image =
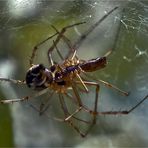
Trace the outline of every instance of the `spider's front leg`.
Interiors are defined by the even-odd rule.
[[[98,104],[98,100],[100,87],[98,83],[86,81],[83,81],[84,84],[90,86],[95,86],[96,88],[95,93],[95,97],[94,108],[92,112],[94,113],[92,113],[93,117],[91,122],[88,123],[90,123],[89,127],[86,131],[84,135],[84,137],[87,136],[87,135],[96,123],[96,119],[98,111],[97,110]],[[86,108],[81,102],[82,109],[86,110]],[[78,93],[75,89],[75,91],[77,98],[79,97],[80,98]],[[76,81],[76,84],[81,84],[81,82],[80,81]]]
[[[47,88],[43,90],[35,93],[34,95],[26,96],[19,99],[10,99],[4,100],[0,100],[0,104],[7,104],[17,102],[21,102],[26,101],[33,98],[40,96],[44,94],[48,91],[48,88]]]
[[[35,46],[34,47],[32,51],[32,52],[29,62],[30,66],[34,65],[33,64],[34,59],[37,51],[40,45],[44,44],[44,43],[52,38],[57,35],[57,37],[54,42],[48,50],[49,63],[50,61],[51,63],[50,58],[51,52],[52,52],[55,47],[56,47],[59,42],[61,38],[68,28],[71,28],[75,26],[80,25],[86,22],[79,22],[81,23],[76,23],[65,27],[59,32],[56,31],[56,33],[42,41],[42,42],[39,43]],[[51,26],[54,28],[55,28],[53,25]]]
[[[56,39],[54,41],[52,45],[48,50],[48,58],[49,56],[50,57],[52,50],[53,52],[54,48],[56,48],[57,45],[61,39],[62,38],[64,37],[64,34],[67,30],[68,29],[73,27],[76,26],[86,23],[87,22],[79,22],[81,23],[76,23],[65,27],[60,30],[62,31],[58,31],[56,28],[56,26],[55,28],[52,24],[52,26],[56,32],[56,34],[58,34]],[[49,59],[49,63],[50,62],[50,58]]]
[[[83,33],[79,39],[73,44],[72,48],[76,50],[80,47],[83,42],[91,33],[92,32],[94,31],[96,27],[100,25],[109,15],[110,17],[111,12],[112,13],[117,9],[119,8],[117,7],[115,7],[108,12],[100,19],[94,24],[89,28],[88,29],[88,30],[84,32],[86,33]]]
[[[68,57],[71,52],[73,52],[76,50],[72,47],[72,44],[70,40],[63,34],[62,33],[61,37],[66,44],[70,50],[70,53],[68,53],[67,57],[66,55],[66,60]],[[54,42],[56,41],[53,41],[55,48],[59,56],[63,61],[64,59],[57,47],[56,43]],[[55,31],[60,35],[60,33],[56,27],[54,26],[52,26]]]
[[[6,78],[0,77],[0,81],[4,82],[2,81],[7,82],[8,82],[16,84],[20,84],[18,85],[22,84],[26,84],[25,80],[17,80],[9,78]]]
[[[79,112],[82,108],[80,106],[79,109],[78,109],[72,114],[69,113],[67,106],[62,95],[63,94],[59,94],[59,98],[62,110],[63,110],[65,118],[63,121],[64,122],[68,123],[73,129],[83,137],[85,137],[85,134],[72,122],[71,118],[74,117],[75,114]],[[78,120],[80,119],[76,118],[74,119]],[[83,121],[82,119],[81,121]]]
[[[56,33],[51,36],[47,38],[41,42],[39,43],[35,46],[34,47],[32,51],[32,53],[29,61],[30,67],[33,65],[33,62],[37,51],[40,45],[44,44],[44,43],[52,38],[58,34],[59,33]]]

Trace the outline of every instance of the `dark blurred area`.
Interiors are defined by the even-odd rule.
[[[92,58],[101,57],[111,49],[113,49],[113,53],[108,58],[108,64],[106,68],[102,70],[94,72],[91,74],[97,78],[109,82],[126,91],[130,92],[130,96],[126,97],[115,91],[100,84],[101,87],[99,95],[99,99],[98,110],[108,111],[115,110],[127,110],[133,106],[148,93],[148,73],[147,75],[148,53],[147,37],[148,31],[147,21],[148,13],[148,3],[145,1],[117,1],[111,0],[105,1],[101,0],[95,1],[91,1],[78,0],[72,1],[28,0],[6,0],[0,2],[0,77],[6,77],[23,80],[25,79],[26,72],[29,68],[29,60],[34,46],[55,32],[51,26],[54,25],[59,30],[63,27],[72,24],[85,21],[86,24],[75,27],[66,32],[66,36],[74,43],[86,30],[106,13],[114,7],[119,6],[118,10],[104,20],[86,39],[77,51],[80,58],[87,60]],[[37,111],[29,105],[39,106],[43,98],[48,99],[49,93],[40,98],[36,98],[24,103],[16,103],[8,105],[0,105],[0,147],[14,147],[46,146],[50,147],[54,146],[59,147],[67,146],[80,147],[139,147],[144,147],[148,146],[148,132],[147,128],[148,122],[147,118],[148,113],[147,108],[148,102],[147,100],[133,112],[126,116],[98,116],[96,125],[86,138],[80,138],[78,134],[70,127],[66,123],[62,123],[52,120],[45,116],[39,116]],[[29,95],[35,92],[22,85],[19,86],[5,82],[0,82],[0,99],[5,99],[18,98]],[[52,43],[51,39],[40,47],[35,58],[35,63],[42,63],[49,68],[47,56],[47,51]],[[61,116],[61,109],[56,96],[54,96],[51,107],[46,114]],[[86,105],[90,106],[94,104],[95,88],[89,88],[90,93],[85,96],[82,92],[81,96]],[[62,41],[57,45],[61,52],[66,55],[67,49]],[[56,62],[61,62],[54,51],[53,56]],[[83,117],[88,119],[91,115],[84,113]],[[85,129],[85,125],[77,123],[80,128]],[[69,107],[73,106],[69,102]]]

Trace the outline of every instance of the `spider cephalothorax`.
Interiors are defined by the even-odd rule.
[[[26,75],[26,82],[27,86],[32,88],[35,89],[42,89],[48,87],[44,84],[46,84],[45,82],[51,83],[53,80],[52,73],[46,68],[41,64],[37,64],[39,65],[33,65],[28,71]]]

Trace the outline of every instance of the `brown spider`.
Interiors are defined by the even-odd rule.
[[[51,26],[55,29],[56,33],[38,44],[33,48],[32,54],[30,60],[30,67],[26,75],[26,80],[24,81],[17,80],[4,78],[0,78],[0,81],[6,81],[11,82],[17,84],[25,84],[29,87],[38,90],[34,95],[25,97],[18,99],[1,100],[0,103],[3,104],[25,101],[35,97],[41,96],[50,90],[53,90],[48,101],[49,101],[54,93],[58,93],[61,106],[64,113],[64,119],[60,118],[52,117],[56,120],[67,123],[71,126],[83,137],[85,137],[96,122],[96,115],[116,115],[121,114],[126,115],[133,111],[136,108],[143,102],[147,99],[148,95],[146,96],[134,106],[130,110],[116,111],[107,111],[101,112],[97,110],[98,103],[99,85],[97,82],[92,82],[87,80],[83,78],[82,74],[87,76],[87,72],[95,71],[101,69],[105,67],[107,62],[106,61],[107,56],[112,52],[110,51],[102,57],[93,59],[87,61],[79,59],[76,53],[77,49],[82,42],[101,22],[115,10],[118,8],[116,7],[111,10],[98,21],[87,30],[73,46],[71,42],[64,34],[66,30],[75,26],[83,24],[84,22],[76,23],[72,25],[67,26],[63,28],[59,31],[53,26]],[[44,43],[50,39],[55,36],[57,36],[51,47],[48,50],[48,55],[51,66],[48,68],[41,64],[34,65],[33,62],[36,52],[39,46]],[[94,86],[96,89],[95,98],[95,102],[94,106],[92,110],[85,106],[82,102],[79,93],[78,89],[81,84],[84,93],[88,93],[88,86]],[[71,54],[70,56],[64,59],[62,55],[57,47],[57,45],[61,39],[66,43],[70,50]],[[75,116],[75,115],[82,110],[89,113],[93,116],[92,121],[86,121]],[[90,125],[87,131],[83,132],[73,123],[72,118],[85,123],[90,124]],[[77,108],[73,113],[69,112],[67,105],[64,100],[64,97],[68,97],[76,104]],[[101,83],[116,90],[127,97],[128,93],[107,82],[101,80],[97,80]],[[62,63],[56,64],[52,59],[51,53],[55,48],[59,56],[63,61]],[[41,103],[39,110],[33,106],[40,114],[44,113],[48,116],[45,112],[49,105]],[[68,91],[72,91],[73,96],[69,95]]]

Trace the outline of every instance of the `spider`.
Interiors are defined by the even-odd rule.
[[[111,54],[111,50],[102,57],[89,60],[82,60],[78,58],[77,53],[77,49],[79,46],[85,39],[101,22],[119,7],[116,7],[112,9],[86,31],[77,41],[73,46],[71,42],[64,34],[67,30],[75,26],[81,25],[85,23],[85,22],[76,23],[65,27],[58,31],[56,27],[52,26],[56,33],[41,42],[34,47],[32,53],[31,57],[29,61],[30,67],[26,74],[26,80],[24,81],[5,78],[0,78],[0,81],[6,81],[11,82],[17,84],[24,84],[33,89],[37,90],[35,94],[18,99],[0,100],[0,104],[7,104],[15,102],[20,102],[43,95],[51,90],[50,97],[46,104],[42,103],[39,109],[33,106],[32,107],[36,109],[41,116],[44,112],[47,116],[46,111],[49,106],[48,102],[51,100],[52,96],[56,93],[59,97],[59,101],[64,114],[64,118],[58,118],[54,117],[52,118],[61,122],[65,122],[68,124],[77,132],[83,137],[85,137],[96,123],[96,117],[99,115],[116,115],[121,114],[126,115],[130,113],[142,103],[147,99],[148,95],[146,96],[134,106],[130,110],[116,111],[104,111],[102,112],[97,110],[98,104],[98,96],[100,87],[98,82],[93,82],[88,80],[82,76],[83,73],[86,77],[88,72],[92,72],[106,67],[107,61],[107,57]],[[33,64],[34,59],[39,46],[43,44],[47,41],[55,36],[57,38],[53,42],[52,46],[48,50],[48,59],[51,66],[47,68],[42,64]],[[79,90],[85,93],[89,93],[88,86],[95,86],[95,101],[93,109],[90,109],[84,105],[79,94]],[[57,45],[61,39],[66,43],[70,50],[70,55],[64,59],[60,51],[57,47]],[[78,113],[82,110],[92,115],[92,121],[86,121],[75,116]],[[123,95],[128,96],[128,93],[109,83],[102,80],[97,80],[101,83],[109,87],[114,89]],[[73,113],[69,113],[68,107],[63,97],[69,98],[77,107]],[[74,119],[84,123],[89,124],[89,128],[84,132],[81,131],[79,127],[75,125],[72,119]],[[55,48],[57,52],[62,61],[61,63],[55,63],[52,58],[52,52]],[[70,90],[73,95],[68,94]]]

